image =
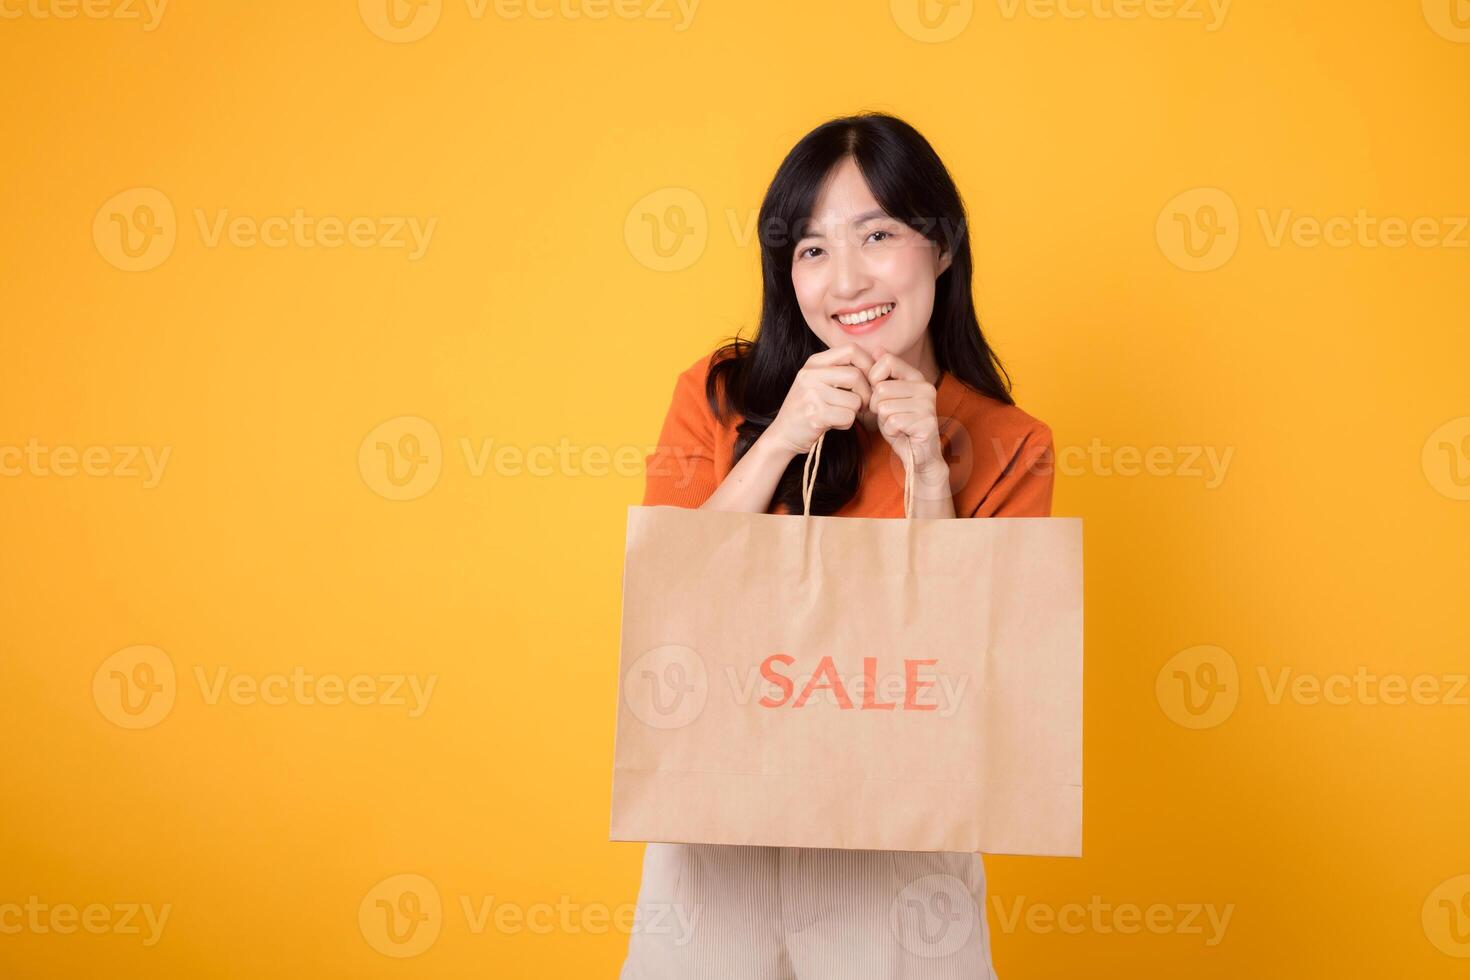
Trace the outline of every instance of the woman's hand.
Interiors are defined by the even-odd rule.
[[[866,377],[874,362],[871,356],[854,344],[819,352],[807,360],[792,383],[776,416],[701,507],[706,510],[760,512],[768,510],[777,484],[792,459],[810,451],[819,436],[828,429],[850,427],[871,397],[871,386]]]
[[[897,356],[880,350],[866,374],[872,391],[867,405],[876,418],[879,430],[899,457],[913,463],[915,483],[927,488],[948,487],[949,469],[943,455],[936,412],[937,389],[924,378],[920,371]]]
[[[797,374],[776,416],[761,436],[794,457],[808,452],[822,433],[829,429],[846,429],[852,426],[861,410],[869,403],[873,393],[869,375],[876,363],[869,354],[854,343],[813,354]]]

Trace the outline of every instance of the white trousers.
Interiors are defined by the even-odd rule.
[[[865,980],[994,980],[986,915],[984,868],[979,854],[650,843],[646,847],[636,918],[620,980]]]

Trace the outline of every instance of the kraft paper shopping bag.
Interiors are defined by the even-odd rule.
[[[629,509],[624,581],[620,691],[614,754],[611,839],[620,840],[1078,856],[1081,852],[1082,567],[1080,518],[880,519],[714,512],[664,506]],[[807,511],[821,439],[807,459],[803,490]],[[911,467],[904,508],[912,514]]]

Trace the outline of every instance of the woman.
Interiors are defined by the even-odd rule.
[[[680,374],[657,451],[649,457],[644,503],[747,512],[802,514],[802,464],[821,436],[811,514],[903,518],[905,467],[911,470],[913,518],[1050,516],[1053,441],[1048,426],[1015,407],[1003,369],[981,333],[971,294],[971,257],[963,204],[950,175],[929,143],[907,123],[883,114],[864,114],[829,121],[804,137],[782,162],[762,204],[759,223],[764,282],[760,328],[753,340],[735,339]],[[646,849],[638,912],[622,980],[729,978],[993,977],[985,915],[984,869],[978,854],[650,843]]]

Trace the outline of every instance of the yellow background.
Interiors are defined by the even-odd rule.
[[[1447,238],[1470,207],[1470,46],[1438,1],[1234,3],[1219,28],[1180,16],[1066,18],[1006,3],[959,4],[933,30],[883,0],[774,4],[704,0],[681,31],[679,16],[511,17],[445,0],[417,12],[438,19],[418,41],[394,40],[372,3],[171,3],[152,31],[135,19],[54,16],[60,0],[5,0],[0,170],[0,445],[169,447],[162,480],[23,471],[0,479],[0,738],[0,903],[171,905],[162,941],[145,948],[137,935],[0,934],[0,975],[419,977],[613,976],[628,940],[617,928],[470,929],[459,900],[617,910],[636,899],[642,846],[606,842],[625,506],[641,498],[641,474],[584,472],[605,451],[653,445],[678,371],[757,315],[759,253],[746,227],[781,156],[822,119],[867,107],[903,115],[934,142],[971,208],[981,320],[1015,378],[1018,403],[1054,428],[1058,447],[1207,447],[1234,453],[1218,487],[1176,468],[1132,477],[1083,455],[1057,479],[1054,513],[1086,520],[1086,856],[1080,860],[989,858],[990,889],[1003,905],[1233,905],[1225,940],[1209,948],[1201,935],[1002,928],[989,908],[1001,977],[1463,976],[1469,951],[1442,918],[1469,888],[1467,706],[1271,703],[1258,673],[1448,675],[1470,669],[1466,607],[1470,393],[1470,248],[1445,246],[1273,245],[1266,229],[1282,215],[1433,217]],[[205,701],[194,672],[438,675],[429,710],[411,719],[404,707]],[[428,250],[209,244],[197,218],[288,215],[437,219]],[[358,927],[359,905],[380,880],[422,874],[444,900],[438,938],[413,959],[380,955]],[[177,670],[176,701],[158,724],[132,731],[110,722],[92,682],[107,657],[138,644],[159,648]],[[1239,671],[1228,718],[1198,730],[1174,722],[1160,673],[1173,656],[1203,645],[1225,650]],[[130,188],[156,188],[175,209],[173,252],[147,272],[119,269],[103,204]],[[365,437],[400,416],[424,419],[440,439],[438,480],[415,499],[388,500]],[[1217,188],[1236,208],[1233,255],[1215,269],[1189,272],[1167,228],[1200,217],[1197,188]],[[570,447],[550,475],[468,464],[470,446]],[[688,253],[661,258],[645,233],[693,196]]]

